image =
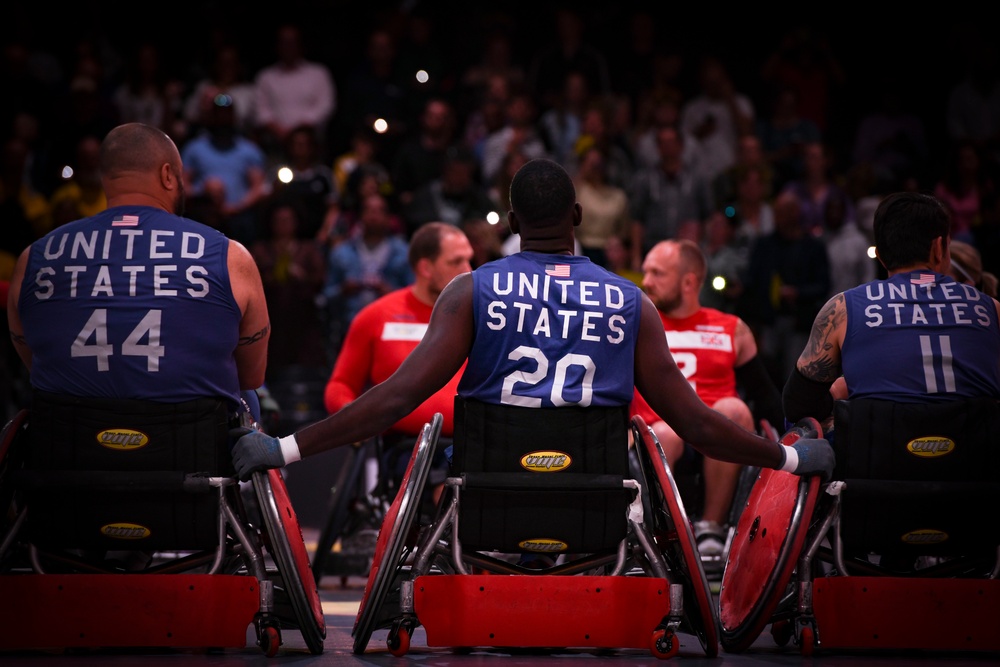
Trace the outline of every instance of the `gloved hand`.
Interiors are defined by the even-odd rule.
[[[232,449],[232,458],[237,475],[241,481],[247,481],[253,472],[270,468],[277,468],[285,465],[284,457],[281,450],[279,439],[254,430],[247,430],[236,442]]]
[[[792,473],[804,476],[815,474],[820,474],[823,481],[828,481],[832,478],[835,462],[835,456],[832,447],[826,439],[808,438],[801,438],[789,446],[796,451],[798,462]]]

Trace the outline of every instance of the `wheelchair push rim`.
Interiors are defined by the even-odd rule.
[[[764,468],[757,477],[734,534],[723,577],[719,600],[722,646],[727,652],[738,653],[748,649],[771,620],[788,586],[804,543],[819,494],[820,476],[805,478],[786,472]],[[822,437],[821,429],[814,419],[791,428],[781,439],[782,444],[789,445],[803,437]]]
[[[315,580],[312,576],[307,549],[281,473],[277,468],[253,473],[253,484],[268,535],[273,557],[292,605],[299,629],[308,648],[312,654],[322,654],[326,634],[325,619]]]
[[[718,621],[709,583],[703,567],[691,526],[661,445],[640,416],[634,416],[632,422],[634,439],[649,490],[650,503],[654,514],[665,515],[671,524],[662,535],[650,519],[654,535],[658,542],[662,539],[661,550],[672,567],[672,573],[680,577],[684,593],[684,620],[699,640],[707,657],[716,657],[718,653]]]
[[[386,627],[390,624],[379,625],[381,612],[393,582],[403,565],[403,552],[413,523],[420,508],[420,498],[430,470],[443,421],[442,414],[436,413],[430,422],[425,424],[417,441],[395,498],[386,514],[380,529],[369,575],[361,600],[352,633],[354,638],[353,649],[355,654],[363,654],[373,632],[379,627]]]

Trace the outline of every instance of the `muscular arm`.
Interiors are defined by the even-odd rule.
[[[11,339],[15,349],[25,366],[30,372],[32,364],[32,353],[25,338],[18,310],[19,297],[30,250],[30,246],[22,252],[17,261],[10,282],[7,303],[8,324]]]
[[[706,456],[724,461],[773,468],[780,466],[784,459],[779,445],[749,432],[706,405],[696,394],[675,364],[664,337],[662,323],[652,302],[644,295],[635,366],[635,385],[652,409],[669,424],[680,437]]]
[[[805,377],[816,382],[828,382],[832,384],[841,374],[841,352],[846,326],[846,307],[844,297],[842,293],[831,298],[816,316],[806,345],[797,362],[796,366]]]
[[[237,366],[241,390],[257,389],[264,383],[266,367],[268,343],[270,332],[269,316],[261,278],[257,267],[251,255],[243,245],[234,241],[230,241],[227,259],[233,295],[242,312],[238,344],[234,354]]]
[[[420,343],[389,378],[366,392],[338,412],[308,426],[294,434],[303,457],[371,437],[383,432],[411,412],[453,377],[467,358],[473,338],[472,297],[472,275],[467,273],[456,277],[442,292],[435,305],[428,328]]]

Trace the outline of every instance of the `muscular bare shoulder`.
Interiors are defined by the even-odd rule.
[[[831,298],[818,313],[814,321],[808,342],[797,363],[798,368],[807,378],[823,382],[831,382],[841,375],[841,348],[843,343],[847,317],[844,295],[840,293]]]
[[[463,312],[471,313],[472,305],[473,279],[471,273],[463,273],[453,278],[441,293],[435,304],[435,309],[445,315],[453,316]]]

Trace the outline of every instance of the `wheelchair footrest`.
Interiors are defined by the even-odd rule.
[[[156,575],[27,574],[0,576],[0,599],[8,601],[0,606],[0,631],[4,637],[0,650],[11,650],[83,647],[147,647],[242,648],[247,645],[247,630],[260,606],[259,586],[256,577],[241,575]]]
[[[414,608],[418,621],[425,628],[428,646],[472,647],[477,646],[554,648],[558,647],[649,648],[652,635],[670,613],[670,586],[667,579],[648,577],[527,575],[429,575],[418,577],[414,583]]]
[[[819,648],[827,649],[901,649],[993,651],[1000,650],[1000,635],[997,631],[998,613],[1000,609],[1000,580],[939,578],[877,577],[847,576],[816,578],[813,583],[813,604]]]

